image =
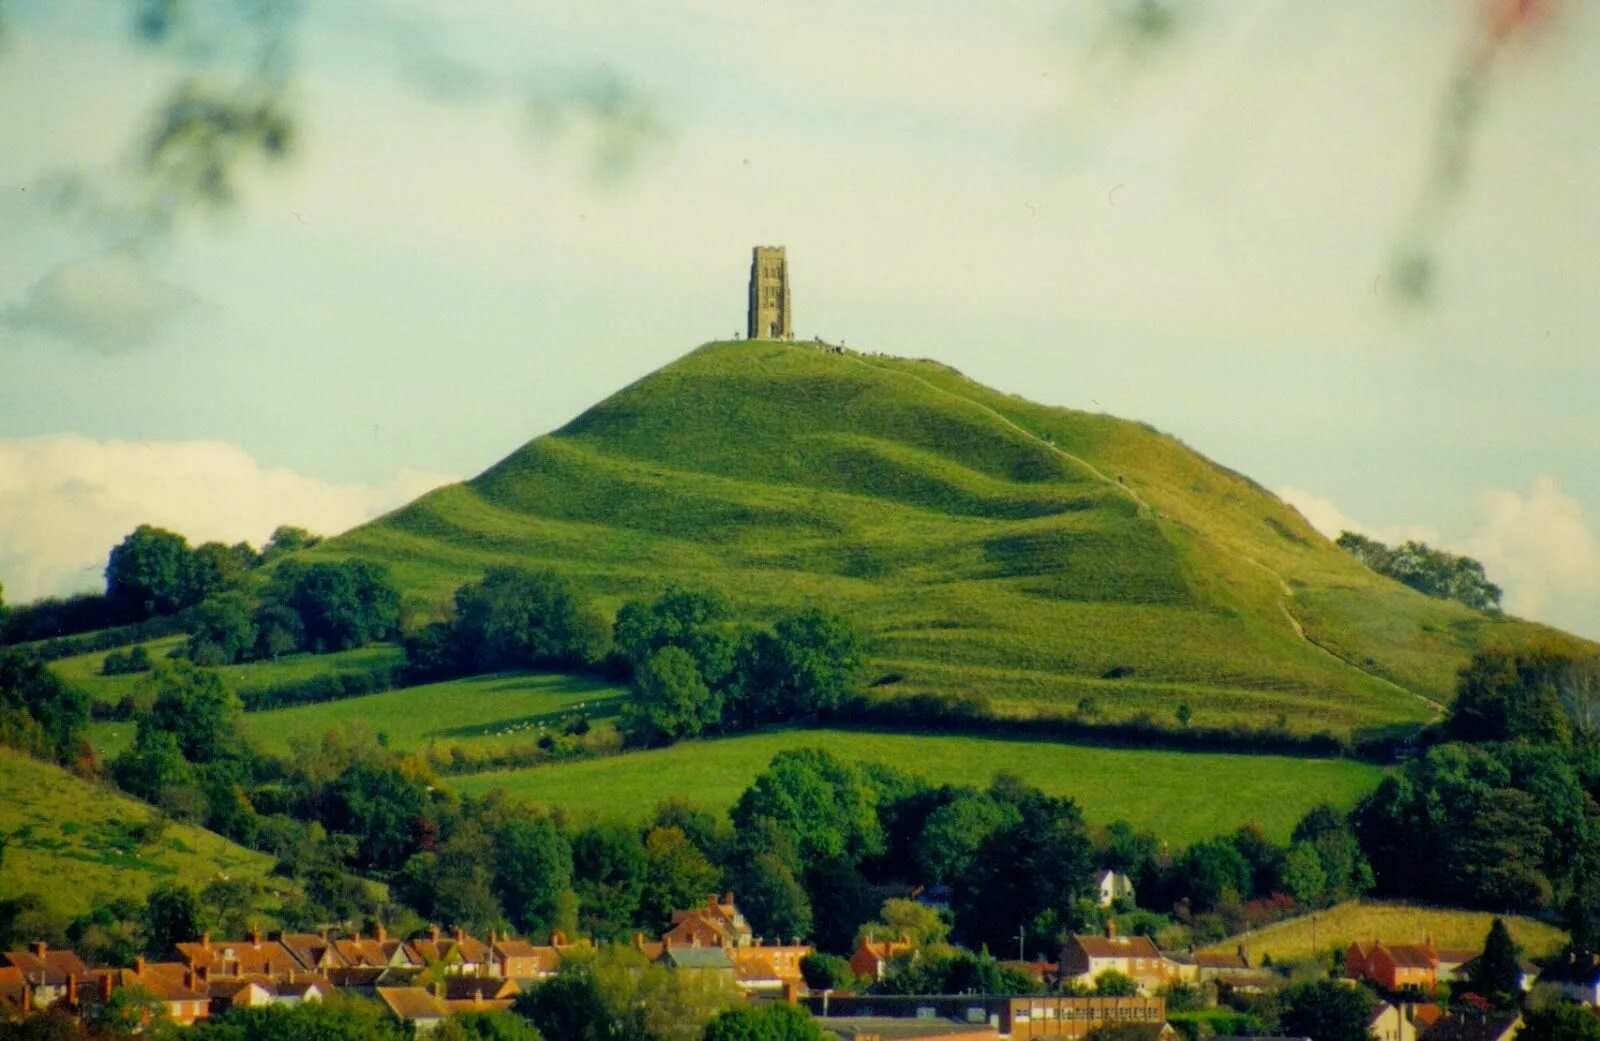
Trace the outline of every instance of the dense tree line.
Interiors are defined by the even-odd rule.
[[[1408,541],[1397,547],[1390,547],[1380,542],[1353,532],[1344,531],[1335,542],[1375,572],[1400,582],[1430,597],[1453,600],[1479,611],[1498,612],[1502,593],[1500,587],[1489,581],[1483,565],[1477,560],[1436,549],[1417,541]]]
[[[70,764],[85,758],[89,752],[83,736],[90,717],[90,705],[88,696],[58,679],[37,657],[16,649],[0,648],[0,744],[18,749],[36,757],[59,763]]]

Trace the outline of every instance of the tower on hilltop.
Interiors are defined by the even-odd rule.
[[[783,246],[758,246],[754,248],[749,285],[748,328],[747,337],[753,339],[793,340],[793,329],[789,280],[785,251]]]

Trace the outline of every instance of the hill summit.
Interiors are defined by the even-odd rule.
[[[821,604],[854,616],[870,634],[877,692],[983,694],[1003,715],[1074,710],[1090,720],[1122,721],[1145,715],[1163,724],[1223,726],[1278,722],[1295,731],[1352,735],[1366,728],[1432,719],[1470,652],[1489,638],[1524,639],[1540,627],[1428,598],[1373,573],[1312,529],[1297,512],[1253,482],[1141,423],[1033,403],[984,387],[937,363],[769,341],[708,344],[617,393],[552,434],[535,439],[469,482],[448,486],[326,544],[318,553],[362,555],[388,562],[415,605],[431,611],[496,562],[555,568],[569,574],[609,607],[675,583],[718,587],[751,619],[799,604]]]

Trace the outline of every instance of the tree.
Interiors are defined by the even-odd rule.
[[[597,939],[613,939],[630,933],[640,909],[646,869],[646,856],[639,838],[633,830],[622,824],[594,824],[579,832],[572,841],[575,887],[579,900],[580,925]]]
[[[556,929],[569,928],[574,924],[562,920],[573,886],[573,856],[571,844],[564,829],[548,817],[529,814],[514,817],[496,828],[493,856],[495,881],[493,886],[512,925],[524,933],[547,936]]]
[[[1581,1005],[1560,1002],[1549,1004],[1542,1008],[1529,1010],[1525,1015],[1523,1028],[1516,1034],[1518,1041],[1600,1041],[1600,1019],[1595,1016],[1590,1008]]]
[[[804,748],[780,751],[740,798],[731,812],[736,832],[750,832],[758,820],[768,819],[791,836],[802,868],[814,863],[841,859],[853,864],[883,852],[886,840],[877,814],[877,792],[858,768],[822,749]]]
[[[656,932],[670,927],[672,911],[698,906],[707,894],[718,891],[721,880],[720,873],[680,827],[653,827],[644,839],[645,869],[640,901],[640,922]]]
[[[266,600],[258,607],[252,619],[256,632],[254,652],[257,657],[275,661],[283,655],[292,653],[304,645],[305,629],[298,612],[277,600]]]
[[[1293,843],[1284,858],[1282,873],[1282,883],[1298,904],[1303,907],[1315,907],[1324,905],[1324,896],[1328,883],[1327,876],[1316,848],[1307,841]]]
[[[145,953],[152,958],[165,958],[179,942],[190,942],[201,932],[200,909],[194,892],[188,888],[163,882],[149,893],[142,918],[142,927]]]
[[[1484,567],[1479,561],[1438,550],[1416,541],[1408,541],[1394,549],[1378,541],[1348,531],[1341,533],[1335,543],[1354,555],[1373,571],[1401,582],[1430,597],[1454,600],[1476,610],[1488,612],[1498,611],[1502,590],[1487,579]]]
[[[195,607],[191,615],[189,649],[191,660],[200,665],[234,664],[255,646],[257,635],[248,600],[239,592],[226,592],[212,596]]]
[[[434,1041],[543,1041],[543,1036],[531,1022],[510,1012],[492,1010],[483,1012],[466,1012],[452,1015],[428,1036]]]
[[[181,660],[158,665],[142,685],[154,695],[151,710],[139,722],[140,729],[151,728],[173,734],[183,755],[193,763],[204,764],[235,754],[240,746],[240,720],[242,706],[237,696],[224,686],[219,676]]]
[[[1030,788],[1010,789],[1008,785],[998,785],[990,790],[1015,803],[1018,820],[992,833],[979,849],[967,874],[953,882],[957,924],[963,934],[996,950],[1011,945],[1019,925],[1028,926],[1052,912],[1060,913],[1081,899],[1089,892],[1093,850],[1078,805],[1072,800],[1052,797]],[[1039,936],[1034,939],[1049,945],[1055,936]],[[1002,907],[1008,914],[995,914]]]
[[[18,748],[31,754],[60,762],[70,762],[75,758],[90,717],[90,698],[84,692],[63,682],[33,655],[18,649],[0,648],[0,744]]]
[[[876,919],[862,926],[860,935],[873,940],[898,940],[905,936],[919,947],[945,942],[951,926],[935,909],[912,900],[891,898],[884,901]]]
[[[1477,652],[1459,674],[1456,695],[1445,718],[1444,729],[1454,739],[1467,742],[1522,741],[1566,744],[1572,733],[1561,691],[1563,680],[1579,659],[1561,647],[1538,643],[1515,647],[1490,647]]]
[[[1114,997],[1138,996],[1139,984],[1133,979],[1125,974],[1113,969],[1108,969],[1094,977],[1094,992],[1097,996]]]
[[[175,533],[146,524],[138,527],[111,551],[106,569],[107,597],[115,606],[138,618],[175,611],[191,602],[188,598],[190,591],[187,583],[191,551],[186,539]]]
[[[538,665],[563,667],[589,666],[601,660],[608,649],[609,627],[599,623],[571,581],[551,570],[535,572],[512,567],[491,567],[481,581],[461,587],[455,595],[455,616],[452,629],[460,657],[472,670],[481,672]]]
[[[965,874],[978,850],[991,833],[1018,820],[1015,805],[1000,802],[982,792],[963,791],[929,814],[912,847],[914,861],[930,882],[948,883]]]
[[[1522,988],[1521,951],[1511,936],[1503,920],[1495,917],[1486,936],[1483,952],[1473,965],[1470,980],[1473,991],[1502,1007],[1512,1007],[1521,1003]]]
[[[721,701],[708,689],[694,660],[688,652],[677,646],[668,646],[650,653],[635,671],[632,697],[625,713],[623,726],[634,742],[644,745],[669,744],[683,738],[693,737],[717,723],[721,714]]]
[[[393,635],[399,618],[399,596],[387,569],[366,560],[352,559],[338,563],[318,562],[302,569],[287,569],[282,573],[293,577],[293,583],[283,601],[300,617],[308,648],[319,652],[348,650]]]
[[[711,688],[718,688],[734,668],[735,641],[722,627],[732,612],[727,600],[720,592],[671,586],[652,603],[631,600],[619,610],[614,628],[615,644],[619,652],[637,669],[653,654],[667,647],[679,647],[691,656],[704,682]]]
[[[1335,980],[1319,979],[1291,985],[1283,991],[1279,1030],[1286,1036],[1309,1037],[1313,1041],[1372,1041],[1367,1027],[1375,1000],[1368,991],[1347,986]]]
[[[706,1025],[702,1041],[824,1041],[828,1036],[805,1010],[786,1002],[770,1002],[758,1009],[748,1005],[737,1007],[720,1012]]]
[[[1205,911],[1214,908],[1230,893],[1237,898],[1249,897],[1251,889],[1251,872],[1248,864],[1233,844],[1219,839],[1201,842],[1189,847],[1179,860],[1177,869],[1185,893],[1195,911]]]
[[[329,806],[325,819],[330,828],[356,837],[359,862],[366,867],[388,870],[400,867],[417,848],[417,825],[425,816],[427,797],[424,782],[391,764],[370,762],[357,764],[346,770],[328,789]]]
[[[741,995],[731,981],[717,973],[674,972],[659,963],[649,962],[629,945],[609,945],[592,954],[568,956],[555,976],[518,999],[517,1011],[529,1017],[546,1036],[567,1041],[612,1041],[623,1038],[640,1041],[696,1041],[716,1014],[742,1003]]]
[[[778,852],[766,850],[755,853],[735,869],[734,878],[743,910],[757,932],[775,940],[787,938],[799,940],[812,935],[813,914],[809,895],[797,877],[793,865],[792,847],[788,858]]]
[[[213,541],[204,543],[194,549],[187,559],[184,575],[185,600],[189,603],[199,603],[212,596],[240,588],[248,572],[257,565],[258,559],[254,551],[245,543],[228,546],[220,542]]]
[[[322,537],[311,533],[305,529],[284,524],[275,529],[263,549],[261,556],[263,562],[269,562],[287,554],[314,546],[322,541]]]
[[[760,699],[766,707],[760,716],[773,719],[826,715],[859,693],[865,670],[865,641],[854,625],[842,615],[816,608],[808,608],[779,617],[769,639],[758,641],[756,685],[766,689]]]
[[[446,841],[439,845],[435,855],[433,879],[433,910],[436,917],[474,932],[484,932],[496,926],[502,918],[501,908],[491,888],[491,869],[494,852],[493,842],[475,819],[467,818],[456,825]]]
[[[802,958],[800,965],[802,976],[813,991],[833,989],[848,989],[855,985],[856,979],[848,959],[839,955],[817,951]]]

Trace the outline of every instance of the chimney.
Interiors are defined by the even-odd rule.
[[[135,966],[134,971],[136,976],[142,977],[145,972],[145,968],[146,964],[145,959],[141,954],[135,958]]]
[[[1113,940],[1117,937],[1115,921],[1113,920],[1107,920],[1106,933],[1107,938]]]
[[[497,942],[497,929],[491,928],[488,934],[488,942],[490,946],[494,946]]]
[[[466,937],[464,929],[460,926],[456,926],[453,932],[453,937],[458,944],[463,943]]]
[[[377,922],[374,927],[374,934],[376,941],[381,944],[387,941],[387,933],[386,926],[381,922]]]
[[[567,938],[562,930],[554,930],[551,934],[551,946],[558,947],[567,946]]]
[[[636,950],[642,951],[644,948],[644,934],[641,932],[635,932],[633,936],[633,945]]]
[[[35,956],[41,959],[45,957],[49,947],[45,941],[37,941],[29,945],[29,951]]]
[[[261,945],[262,935],[259,928],[254,928],[250,929],[249,938],[254,948],[259,949]]]
[[[725,893],[723,897],[723,903],[730,906],[734,904],[734,893],[730,890]]]
[[[202,932],[200,942],[201,948],[209,949],[211,945],[211,935],[208,929]]]

